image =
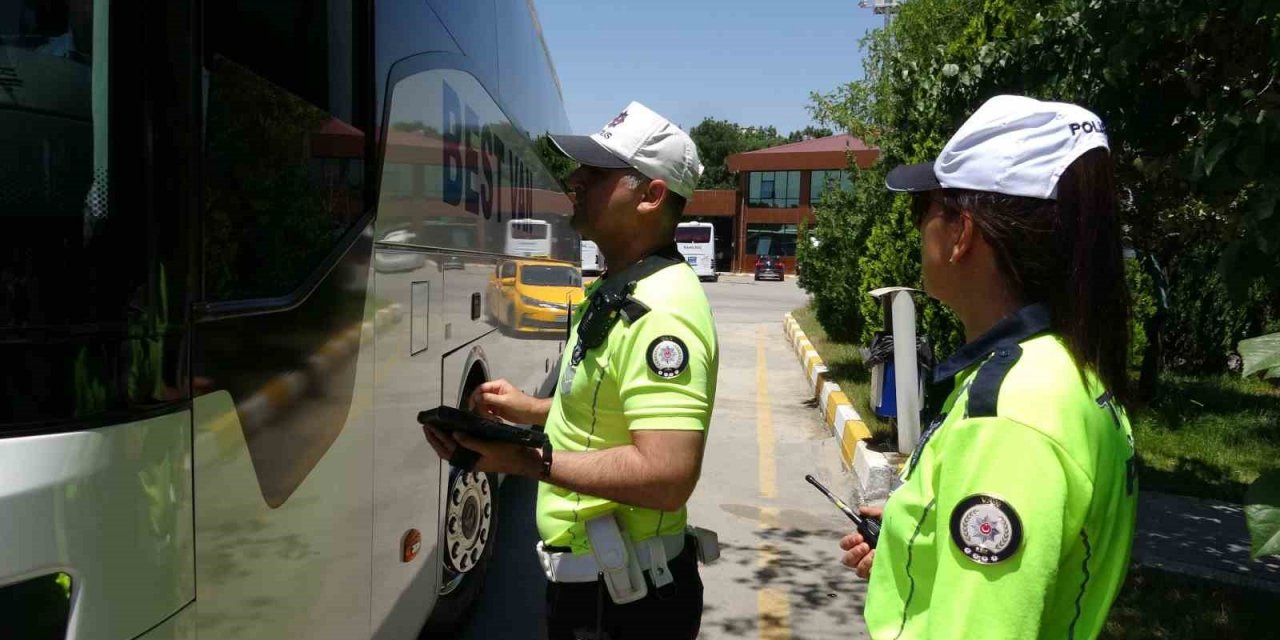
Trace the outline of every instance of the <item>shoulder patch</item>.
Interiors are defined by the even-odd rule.
[[[647,352],[647,360],[649,367],[654,373],[663,378],[674,378],[678,376],[687,368],[689,356],[688,348],[680,338],[668,334],[657,338],[650,343]]]
[[[1022,525],[1016,511],[1003,500],[987,494],[975,494],[960,501],[953,510],[950,521],[950,530],[953,542],[962,553],[975,563],[986,565],[1000,563],[1010,558],[1019,550],[1022,540]]]

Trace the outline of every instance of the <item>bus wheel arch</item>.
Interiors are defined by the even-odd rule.
[[[481,347],[476,346],[471,349],[464,368],[467,372],[460,387],[460,392],[455,405],[458,409],[469,410],[468,403],[471,393],[482,384],[489,380],[488,365],[487,359]]]

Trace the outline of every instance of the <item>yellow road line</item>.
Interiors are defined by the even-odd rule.
[[[774,449],[774,436],[767,387],[768,373],[765,355],[766,326],[760,324],[757,334],[757,422],[759,489],[761,497],[772,499],[776,497],[776,469]]]
[[[758,591],[758,600],[760,635],[761,640],[789,640],[791,636],[789,624],[789,605],[786,594],[776,589],[766,588]]]
[[[768,569],[777,562],[779,554],[776,546],[772,541],[761,546],[757,561],[757,569]],[[779,512],[776,507],[761,507],[759,514],[759,530],[766,530],[778,528],[780,523]]]
[[[757,336],[757,423],[759,490],[761,498],[776,499],[776,478],[775,441],[767,386],[768,372],[765,354],[766,328],[761,324]],[[791,636],[789,618],[789,601],[785,592],[775,588],[761,588],[758,592],[758,625],[760,640],[789,640]],[[779,555],[773,543],[766,543],[759,551],[757,566],[761,569],[767,569],[777,564]],[[759,528],[763,531],[779,529],[779,515],[776,507],[763,507],[760,512]]]

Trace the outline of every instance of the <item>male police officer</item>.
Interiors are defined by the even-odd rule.
[[[600,248],[609,266],[607,273],[589,287],[586,301],[577,309],[553,399],[531,398],[505,381],[485,383],[470,398],[477,411],[517,423],[544,424],[553,448],[550,460],[534,449],[492,444],[428,429],[429,440],[442,457],[450,457],[459,443],[480,454],[475,469],[541,478],[537,503],[538,553],[547,577],[547,619],[550,638],[573,638],[576,631],[609,638],[695,638],[699,630],[703,600],[694,537],[686,537],[686,503],[698,479],[717,381],[718,347],[712,315],[700,282],[676,249],[673,232],[702,171],[695,144],[685,132],[641,104],[634,102],[592,136],[552,136],[560,150],[580,164],[567,180],[574,202],[573,227]]]

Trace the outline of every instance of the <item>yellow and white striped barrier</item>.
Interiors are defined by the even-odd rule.
[[[871,433],[847,396],[836,383],[829,380],[829,372],[813,345],[789,312],[784,317],[784,332],[794,349],[804,369],[824,419],[824,423],[831,431],[840,445],[842,463],[846,469],[853,471],[859,442],[871,438]]]

